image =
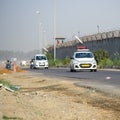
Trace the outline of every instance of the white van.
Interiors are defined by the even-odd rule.
[[[75,52],[74,53],[72,59],[71,57],[70,67],[70,71],[73,72],[77,70],[90,70],[92,73],[92,71],[96,72],[97,70],[97,64],[93,54],[90,50],[89,52],[89,49],[79,49]]]
[[[43,68],[48,69],[48,62],[47,58],[45,54],[36,54],[33,59],[32,59],[30,63],[30,67],[31,69],[38,68]]]

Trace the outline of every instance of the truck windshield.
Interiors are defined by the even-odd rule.
[[[36,56],[36,60],[46,60],[46,56]]]
[[[91,53],[76,53],[75,56],[75,58],[93,58],[93,54]]]

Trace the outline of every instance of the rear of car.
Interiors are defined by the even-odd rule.
[[[70,68],[71,73],[72,72],[78,70],[84,70],[97,71],[97,64],[95,59],[93,53],[88,50],[79,50],[81,51],[74,52],[74,54],[72,58],[71,57]]]
[[[43,68],[48,69],[48,62],[47,58],[45,54],[36,54],[32,60],[31,61],[30,67],[31,69],[38,68]]]

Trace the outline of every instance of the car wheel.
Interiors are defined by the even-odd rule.
[[[94,72],[97,72],[97,69],[95,69]]]
[[[90,72],[93,72],[92,68],[91,70],[90,68]]]
[[[31,66],[31,69],[34,69],[34,66]]]
[[[72,69],[70,69],[70,72],[76,72],[76,70]]]

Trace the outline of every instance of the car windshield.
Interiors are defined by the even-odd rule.
[[[36,60],[46,60],[46,56],[36,56]]]
[[[75,56],[75,58],[93,58],[93,54],[91,53],[76,53]]]

